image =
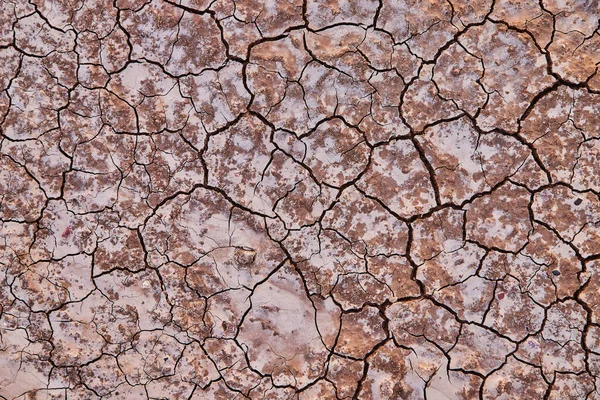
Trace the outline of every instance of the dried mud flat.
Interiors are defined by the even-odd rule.
[[[339,0],[114,0],[0,0],[0,399],[465,399],[600,399],[600,2],[579,0]]]

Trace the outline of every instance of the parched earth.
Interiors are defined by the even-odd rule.
[[[527,399],[600,399],[600,2],[580,0],[31,0],[0,0],[0,399],[40,400],[129,399]]]

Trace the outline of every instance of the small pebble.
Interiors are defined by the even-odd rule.
[[[579,199],[575,200],[574,204],[576,205],[580,205],[582,202],[582,200],[578,198]]]
[[[554,276],[557,276],[561,275],[561,272],[557,270],[553,270],[552,273]]]

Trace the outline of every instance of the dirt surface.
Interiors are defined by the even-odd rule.
[[[149,0],[0,0],[0,400],[209,399],[464,399],[600,399],[600,2],[579,0]]]

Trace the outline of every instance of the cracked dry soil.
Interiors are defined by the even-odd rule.
[[[149,399],[451,399],[600,399],[600,2],[573,0],[0,0],[0,399],[40,400]]]

